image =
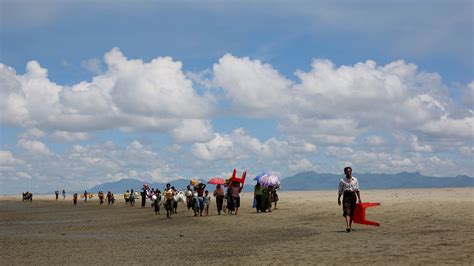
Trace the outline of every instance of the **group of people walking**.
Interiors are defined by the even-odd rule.
[[[166,209],[168,218],[177,211],[177,201],[173,198],[178,192],[175,188],[168,183],[162,193],[159,189],[149,188],[148,186],[144,186],[139,194],[132,189],[128,190],[123,194],[124,200],[126,205],[135,206],[135,201],[138,195],[140,195],[142,209],[146,206],[147,199],[151,200],[151,206],[154,208],[155,214],[159,214],[161,204]],[[212,194],[215,199],[218,216],[222,213],[226,213],[230,215],[237,215],[240,207],[240,194],[243,188],[243,184],[236,182],[229,182],[224,185],[225,191],[222,185],[218,184]],[[211,201],[211,194],[204,183],[193,184],[188,185],[186,191],[186,202],[188,210],[192,209],[194,212],[194,216],[198,216],[209,215],[209,208]],[[254,190],[254,201],[253,208],[256,208],[257,212],[271,212],[271,205],[274,204],[275,210],[278,199],[276,191],[277,187],[269,186],[270,187],[261,186],[258,182]],[[115,195],[109,190],[106,195],[103,190],[98,192],[99,205],[102,205],[107,200],[108,205],[113,205],[115,201]],[[92,193],[85,191],[81,196],[85,202],[93,197]],[[73,203],[77,206],[78,193],[73,193]],[[56,201],[59,196],[59,191],[55,191]],[[62,190],[63,200],[66,196],[65,190]]]
[[[59,192],[57,189],[55,192],[55,199],[58,200],[59,196]],[[66,192],[63,188],[62,193],[63,200],[65,200],[66,196]]]
[[[239,184],[235,182],[227,185],[227,191],[225,192],[221,185],[217,183],[215,190],[211,193],[215,198],[218,215],[221,215],[222,212],[231,214],[235,211],[237,211],[240,206],[240,196],[241,188]],[[211,201],[211,195],[209,190],[205,190],[207,184],[199,183],[193,187],[195,188],[191,190],[191,185],[188,185],[186,194],[188,210],[192,208],[194,211],[194,216],[202,216],[203,214],[208,215],[209,213],[209,208]]]
[[[216,206],[218,214],[225,213],[232,215],[237,215],[240,207],[240,194],[243,188],[243,184],[238,182],[228,182],[223,186],[227,187],[225,191],[221,184],[217,184],[215,189],[212,193],[216,201]],[[193,209],[194,213],[194,216],[208,215],[211,199],[211,195],[209,190],[205,190],[207,184],[197,183],[192,190],[191,187],[193,185],[188,185],[186,195],[188,210]]]
[[[254,188],[254,200],[253,207],[256,208],[257,213],[258,213],[272,212],[272,204],[274,204],[274,209],[277,209],[277,203],[279,199],[277,192],[278,187],[276,186],[262,186],[258,181]]]
[[[136,195],[133,189],[126,191],[123,196],[124,196],[125,204],[128,205],[135,206],[135,203]]]
[[[209,205],[211,201],[208,190],[205,190],[207,184],[199,183],[195,185],[191,184],[187,186],[186,193],[186,201],[188,212],[191,208],[194,212],[194,216],[202,216],[203,214],[208,215],[209,211]]]
[[[356,203],[362,203],[359,188],[359,184],[357,178],[352,176],[352,167],[344,167],[345,176],[340,180],[338,188],[338,205],[342,206],[343,216],[346,223],[346,232],[351,232]],[[232,215],[237,215],[240,207],[240,194],[243,188],[243,183],[229,181],[224,184],[225,190],[222,185],[218,184],[212,194],[215,198],[217,211],[218,215],[225,213]],[[160,205],[164,204],[167,214],[167,218],[171,219],[171,215],[177,212],[177,201],[174,197],[180,193],[168,183],[162,193],[159,189],[150,189],[145,185],[141,192],[141,207],[145,207],[147,198],[151,200],[151,204],[156,214],[160,214]],[[188,210],[192,209],[194,212],[194,216],[199,216],[208,215],[211,201],[211,196],[204,183],[189,184],[185,193],[185,199]],[[277,203],[279,199],[277,192],[280,186],[263,186],[258,181],[254,188],[254,195],[253,208],[255,208],[257,213],[261,213],[272,212],[272,204],[274,209],[277,209]],[[134,206],[137,195],[132,188],[124,193],[124,198],[126,205]],[[109,205],[113,205],[115,200],[114,194],[109,190],[106,196]],[[32,201],[32,192],[23,193],[23,201]],[[93,194],[85,191],[81,196],[86,203],[88,198],[92,198]],[[104,191],[99,191],[98,196],[100,205],[104,204]],[[73,205],[77,204],[78,193],[73,193]],[[64,188],[62,191],[63,200],[67,197]],[[59,197],[59,191],[55,191],[55,197],[57,201]]]
[[[114,194],[110,191],[108,191],[107,195],[105,197],[107,199],[108,205],[113,205],[115,201],[115,199]],[[99,191],[98,196],[99,200],[99,204],[102,205],[104,203],[104,195],[105,195],[103,191]]]
[[[140,193],[141,204],[141,208],[145,208],[147,199],[151,200],[151,205],[154,209],[155,214],[159,214],[161,205],[163,204],[167,213],[167,218],[171,218],[171,215],[177,211],[177,202],[172,198],[179,192],[168,183],[162,192],[158,189],[150,188],[145,184]],[[135,201],[138,194],[132,189],[127,191],[123,194],[126,205],[135,206]],[[164,203],[163,201],[164,196]]]

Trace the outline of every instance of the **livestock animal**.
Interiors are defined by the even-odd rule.
[[[33,194],[32,193],[27,191],[27,192],[22,193],[23,201],[32,202],[33,196]]]

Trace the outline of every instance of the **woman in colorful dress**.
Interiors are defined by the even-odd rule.
[[[218,184],[216,187],[215,192],[214,190],[213,194],[216,199],[216,203],[218,214],[219,215],[220,215],[222,210],[223,210],[223,205],[225,194],[224,190],[222,189],[221,185]]]

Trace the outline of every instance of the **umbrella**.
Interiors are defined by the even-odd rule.
[[[256,176],[254,179],[255,180],[259,181],[259,180],[262,176],[269,175],[268,173],[263,173],[261,174]]]
[[[260,177],[259,180],[258,180],[261,185],[266,186],[275,186],[279,184],[280,180],[281,179],[277,176],[269,174],[268,174]]]
[[[218,184],[222,185],[226,182],[225,181],[223,178],[219,177],[214,177],[210,179],[207,183],[209,184],[213,184],[217,185]]]

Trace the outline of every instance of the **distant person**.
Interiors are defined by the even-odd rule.
[[[83,195],[84,196],[84,200],[86,203],[89,195],[89,194],[86,189]]]
[[[130,193],[128,189],[124,194],[124,199],[127,206],[129,202]]]
[[[133,189],[131,189],[129,197],[129,201],[131,206],[134,206],[135,204],[135,193]]]
[[[272,209],[277,209],[277,203],[279,199],[276,188],[275,186],[271,186],[269,187],[271,202],[274,203],[274,208]]]
[[[352,167],[345,167],[344,169],[345,177],[342,178],[339,183],[338,194],[338,205],[341,206],[341,202],[340,198],[343,194],[343,201],[342,205],[343,211],[343,215],[346,221],[346,232],[351,232],[354,213],[355,207],[357,202],[362,203],[359,190],[359,184],[357,178],[352,176]]]
[[[200,208],[200,202],[198,196],[197,190],[197,186],[194,186],[193,199],[193,206],[194,216],[198,216],[198,215]]]
[[[196,187],[196,191],[198,195],[199,205],[199,209],[198,209],[200,217],[202,215],[204,208],[204,201],[203,203],[204,197],[204,193],[206,185],[207,184],[199,183]]]
[[[173,203],[172,210],[173,214],[176,214],[177,212],[178,205],[178,201],[173,198]],[[177,189],[173,186],[171,186],[171,188],[174,192],[174,195],[177,195],[178,193]]]
[[[234,201],[235,215],[239,214],[238,213],[238,210],[240,206],[240,192],[241,192],[243,188],[243,184],[242,184],[238,182],[233,182],[231,183],[232,195],[232,200]]]
[[[227,204],[226,207],[229,215],[232,215],[235,208],[234,201],[232,197],[232,187],[228,185],[225,197],[226,199]]]
[[[256,211],[258,213],[261,211],[263,211],[262,206],[262,199],[263,195],[262,188],[259,182],[258,181],[254,188],[254,196],[256,203],[256,207],[255,205]]]
[[[172,189],[170,184],[168,183],[166,186],[164,193],[165,199],[166,199],[165,203],[165,207],[167,212],[167,218],[171,219],[173,204],[173,198],[175,194],[175,191]]]
[[[113,193],[110,191],[108,191],[106,198],[107,198],[108,204],[109,206],[114,204],[114,199],[115,201]]]
[[[77,201],[78,195],[79,194],[75,193],[73,195],[73,202],[75,206],[77,205]]]
[[[186,198],[188,212],[191,208],[195,207],[193,205],[193,191],[191,189],[190,185],[187,185],[186,194]]]
[[[157,190],[156,188],[155,193],[152,197],[153,203],[152,201],[152,205],[154,206],[155,215],[159,214],[160,212],[161,193],[161,192],[158,188]]]
[[[147,192],[147,197],[150,201],[150,206],[153,207],[153,200],[152,198],[154,194],[155,196],[155,192],[156,193],[154,188],[151,188],[151,190]]]
[[[214,197],[216,197],[216,203],[218,214],[219,215],[220,215],[222,210],[223,210],[223,205],[225,194],[225,193],[220,184],[219,183],[216,187],[215,191],[213,193]]]
[[[99,191],[98,193],[99,203],[101,206],[104,202],[104,193],[103,191]]]
[[[66,196],[66,193],[64,189],[62,191],[63,200],[65,200]]]
[[[143,188],[141,192],[141,208],[145,208],[146,202],[147,192],[145,188]]]
[[[268,211],[268,212],[272,212],[271,209],[271,197],[269,188],[265,186],[263,186],[262,189],[262,198],[261,211],[265,213]]]
[[[203,199],[203,207],[205,215],[208,216],[209,212],[209,208],[210,202],[211,199],[209,195],[209,191],[207,190],[206,189]]]
[[[55,192],[55,197],[56,201],[57,201],[59,196],[59,192],[57,189]]]

